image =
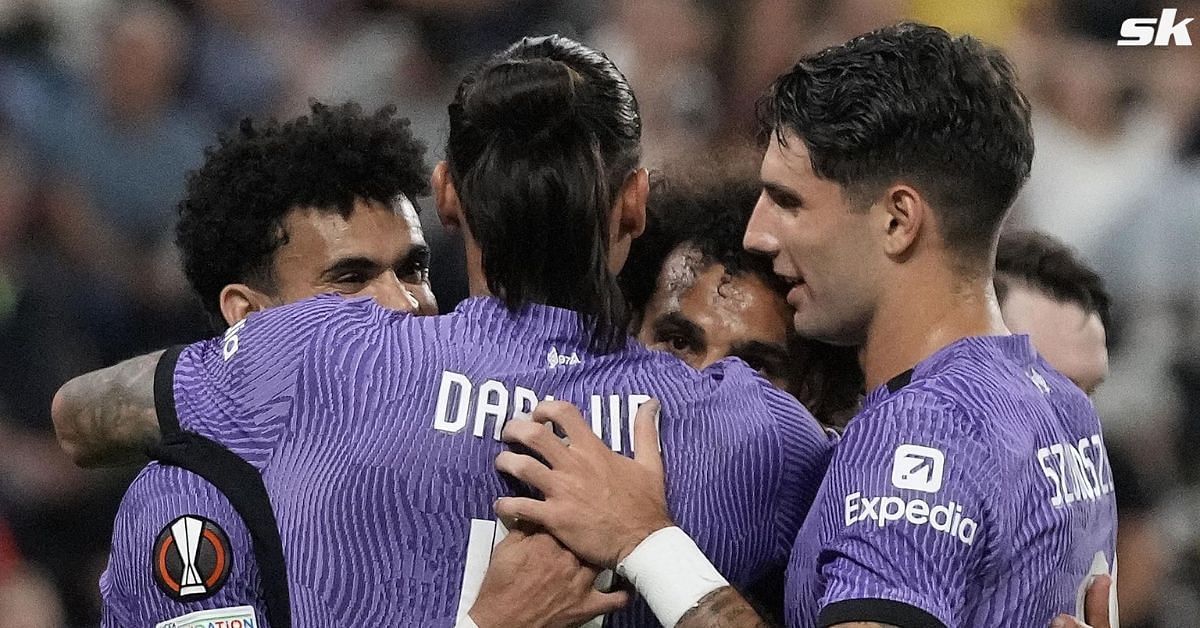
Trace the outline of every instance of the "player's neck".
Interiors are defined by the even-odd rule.
[[[946,346],[966,337],[990,335],[1005,335],[1009,333],[1002,320],[990,276],[964,282],[948,274],[936,280],[896,282],[897,288],[885,295],[868,329],[866,341],[860,351],[860,359],[866,379],[867,391],[872,390],[914,366]]]
[[[464,240],[466,259],[466,272],[468,280],[468,292],[471,297],[488,296],[493,296],[489,288],[482,262],[482,251],[472,238],[466,236]]]

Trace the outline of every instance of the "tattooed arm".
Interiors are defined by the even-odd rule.
[[[78,465],[86,467],[111,466],[131,462],[145,461],[145,451],[161,439],[154,403],[154,373],[162,351],[131,359],[111,367],[88,373],[70,380],[59,389],[52,403],[52,416],[60,446]]]
[[[745,600],[733,587],[727,586],[716,590],[701,599],[697,605],[681,617],[675,628],[768,628],[769,624],[762,620],[750,603]]]

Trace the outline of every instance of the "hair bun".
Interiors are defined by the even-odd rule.
[[[545,132],[551,132],[574,119],[576,112],[577,75],[564,63],[548,59],[524,59],[504,62],[489,69],[478,78],[463,108],[463,113],[468,123],[480,130],[497,130],[508,129],[520,134],[534,135]]]

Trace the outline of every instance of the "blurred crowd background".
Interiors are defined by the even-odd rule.
[[[97,578],[104,565],[116,504],[135,469],[83,472],[57,449],[49,419],[50,398],[67,378],[167,344],[195,340],[209,333],[176,264],[171,230],[186,171],[199,165],[204,147],[243,116],[298,116],[311,98],[334,102],[353,98],[369,109],[394,102],[437,159],[445,136],[445,106],[466,66],[526,34],[563,33],[605,50],[628,76],[642,103],[647,166],[677,164],[734,154],[752,138],[754,99],[799,56],[884,24],[911,18],[974,34],[1009,51],[1035,108],[1037,157],[1012,221],[1047,231],[1067,241],[1100,269],[1115,297],[1115,326],[1109,330],[1113,371],[1095,399],[1106,424],[1121,512],[1120,588],[1125,627],[1180,626],[1200,616],[1200,324],[1200,47],[1116,47],[1122,19],[1159,16],[1161,4],[1138,0],[0,0],[0,626],[95,626],[99,620]],[[433,282],[444,312],[466,295],[456,248],[428,210],[422,217],[434,249]],[[1180,17],[1200,17],[1200,2],[1175,0]]]

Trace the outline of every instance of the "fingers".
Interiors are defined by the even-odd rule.
[[[1112,579],[1106,575],[1098,575],[1089,586],[1086,594],[1084,607],[1085,611],[1084,621],[1096,628],[1110,628],[1109,610]]]
[[[634,422],[634,459],[661,475],[664,473],[659,439],[658,422],[661,406],[659,401],[652,399],[639,407]]]
[[[496,513],[510,528],[518,522],[524,523],[528,522],[545,528],[552,533],[554,531],[546,524],[549,516],[549,509],[545,502],[535,499],[520,497],[502,497],[495,502],[494,509]]]
[[[1092,628],[1072,616],[1065,614],[1061,614],[1052,620],[1051,628]]]
[[[603,443],[592,431],[591,427],[584,419],[580,411],[571,402],[557,401],[543,401],[536,406],[532,415],[533,421],[540,424],[551,423],[559,427],[569,440],[572,447],[583,447],[587,448],[604,447]]]
[[[552,493],[553,477],[551,470],[543,464],[530,456],[520,454],[510,451],[502,451],[495,459],[494,464],[496,469],[532,486],[543,493],[548,495]]]
[[[586,619],[614,612],[624,607],[630,600],[630,594],[626,591],[617,591],[610,593],[605,593],[593,590],[577,608],[581,616]]]
[[[509,443],[518,443],[527,447],[541,456],[552,468],[561,465],[567,452],[567,446],[547,425],[533,421],[521,420],[513,420],[506,423],[502,435],[502,440]]]

